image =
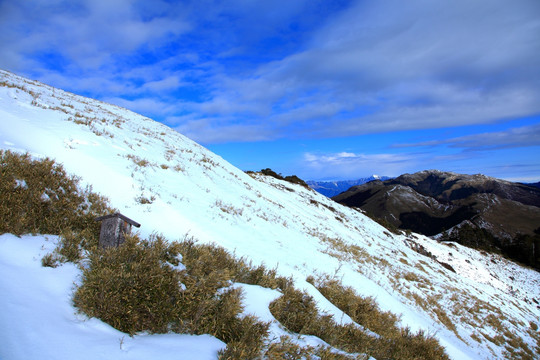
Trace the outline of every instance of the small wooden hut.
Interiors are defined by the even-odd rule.
[[[99,246],[104,248],[111,247],[117,247],[125,242],[125,235],[131,233],[132,226],[138,227],[142,226],[133,220],[119,213],[115,213],[113,214],[107,215],[96,218],[96,221],[101,221],[101,226],[99,242]]]

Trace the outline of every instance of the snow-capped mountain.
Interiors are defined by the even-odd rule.
[[[376,180],[380,180],[382,181],[390,179],[391,177],[375,175],[371,176],[354,180],[330,181],[305,181],[311,188],[324,195],[328,197],[332,197],[337,195],[345,191],[354,186],[360,185]]]
[[[0,70],[0,148],[54,159],[98,192],[110,198],[112,206],[141,224],[140,233],[145,236],[157,231],[170,239],[180,239],[187,233],[202,242],[215,243],[258,264],[263,263],[295,281],[295,285],[315,298],[320,309],[334,315],[336,321],[345,323],[352,321],[318,292],[305,278],[314,274],[335,275],[362,295],[375,297],[381,309],[402,315],[402,325],[434,334],[452,359],[488,359],[519,358],[521,353],[538,359],[540,274],[494,255],[487,256],[456,244],[442,244],[421,235],[393,234],[358,211],[341,205],[312,190],[260,174],[248,175],[206,149],[166,126],[122,108],[79,96]],[[56,269],[41,268],[40,259],[55,237],[17,237],[6,234],[0,236],[0,307],[0,339],[7,346],[0,346],[0,358],[7,360],[40,357],[60,359],[85,358],[117,359],[173,358],[183,351],[186,358],[211,358],[220,346],[214,340],[184,335],[143,335],[127,338],[99,320],[82,318],[70,306],[71,286],[77,280],[78,270],[69,264]],[[247,289],[246,310],[268,319],[267,305],[274,294]],[[277,325],[271,328],[277,338],[283,330]],[[297,341],[318,341],[304,336]]]

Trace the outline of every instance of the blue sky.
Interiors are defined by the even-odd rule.
[[[393,176],[428,169],[483,174],[516,181],[540,181],[540,0],[365,0],[353,1],[293,0],[165,1],[91,0],[79,1],[43,0],[0,0],[0,68],[79,94],[118,104],[168,125],[205,146],[245,171],[269,167],[286,175],[295,174],[305,179],[352,179],[374,174]]]

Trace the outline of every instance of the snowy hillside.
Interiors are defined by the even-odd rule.
[[[0,71],[0,148],[54,158],[97,192],[109,197],[113,206],[142,225],[140,232],[143,237],[157,231],[169,239],[181,239],[186,233],[202,242],[215,243],[241,256],[277,269],[279,274],[293,277],[298,288],[303,289],[319,301],[319,307],[344,322],[352,321],[323,297],[306,279],[309,275],[324,274],[335,275],[362,295],[374,296],[382,309],[402,315],[402,325],[434,334],[452,359],[487,359],[520,358],[526,352],[538,359],[540,336],[540,274],[493,255],[487,255],[453,244],[442,244],[420,235],[394,235],[358,211],[340,205],[310,189],[261,175],[248,175],[184,136],[159,123],[122,108],[79,96]],[[51,342],[34,340],[41,338],[72,344],[56,351],[50,358],[67,359],[83,348],[90,358],[114,358],[131,359],[157,357],[172,358],[180,344],[195,344],[179,335],[147,335],[119,342],[123,334],[96,320],[83,319],[69,310],[70,284],[77,279],[77,270],[66,265],[57,269],[40,268],[40,256],[55,238],[33,237],[20,239],[4,234],[0,239],[0,290],[4,294],[1,298],[0,337],[9,347],[0,346],[0,360],[32,358],[31,354],[50,351]],[[246,310],[266,319],[272,318],[263,305],[278,296],[277,291],[246,287]],[[19,319],[57,307],[38,323],[14,323]],[[209,358],[207,354],[220,348],[219,340],[202,338],[210,344],[200,358]],[[284,330],[275,323],[271,328],[277,338]],[[19,284],[35,284],[31,291]],[[40,298],[39,302],[28,302],[28,297]],[[166,349],[157,353],[154,345]]]

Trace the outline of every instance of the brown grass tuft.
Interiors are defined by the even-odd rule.
[[[179,285],[182,280],[181,273],[172,268],[167,262],[177,251],[174,244],[169,245],[160,237],[156,237],[148,241],[142,241],[136,236],[127,236],[124,245],[117,248],[100,249],[96,248],[90,255],[90,266],[83,269],[82,284],[75,292],[73,302],[78,309],[89,316],[99,318],[119,330],[132,335],[140,331],[148,331],[152,333],[160,333],[167,332],[171,323],[176,319],[180,309],[183,294]]]
[[[8,232],[18,235],[30,233],[53,234],[57,235],[67,230],[79,231],[86,230],[99,234],[99,226],[94,219],[111,211],[105,198],[92,192],[90,187],[82,191],[79,186],[79,179],[66,173],[63,167],[50,159],[34,159],[28,154],[20,154],[9,151],[0,150],[0,215],[0,233]]]

